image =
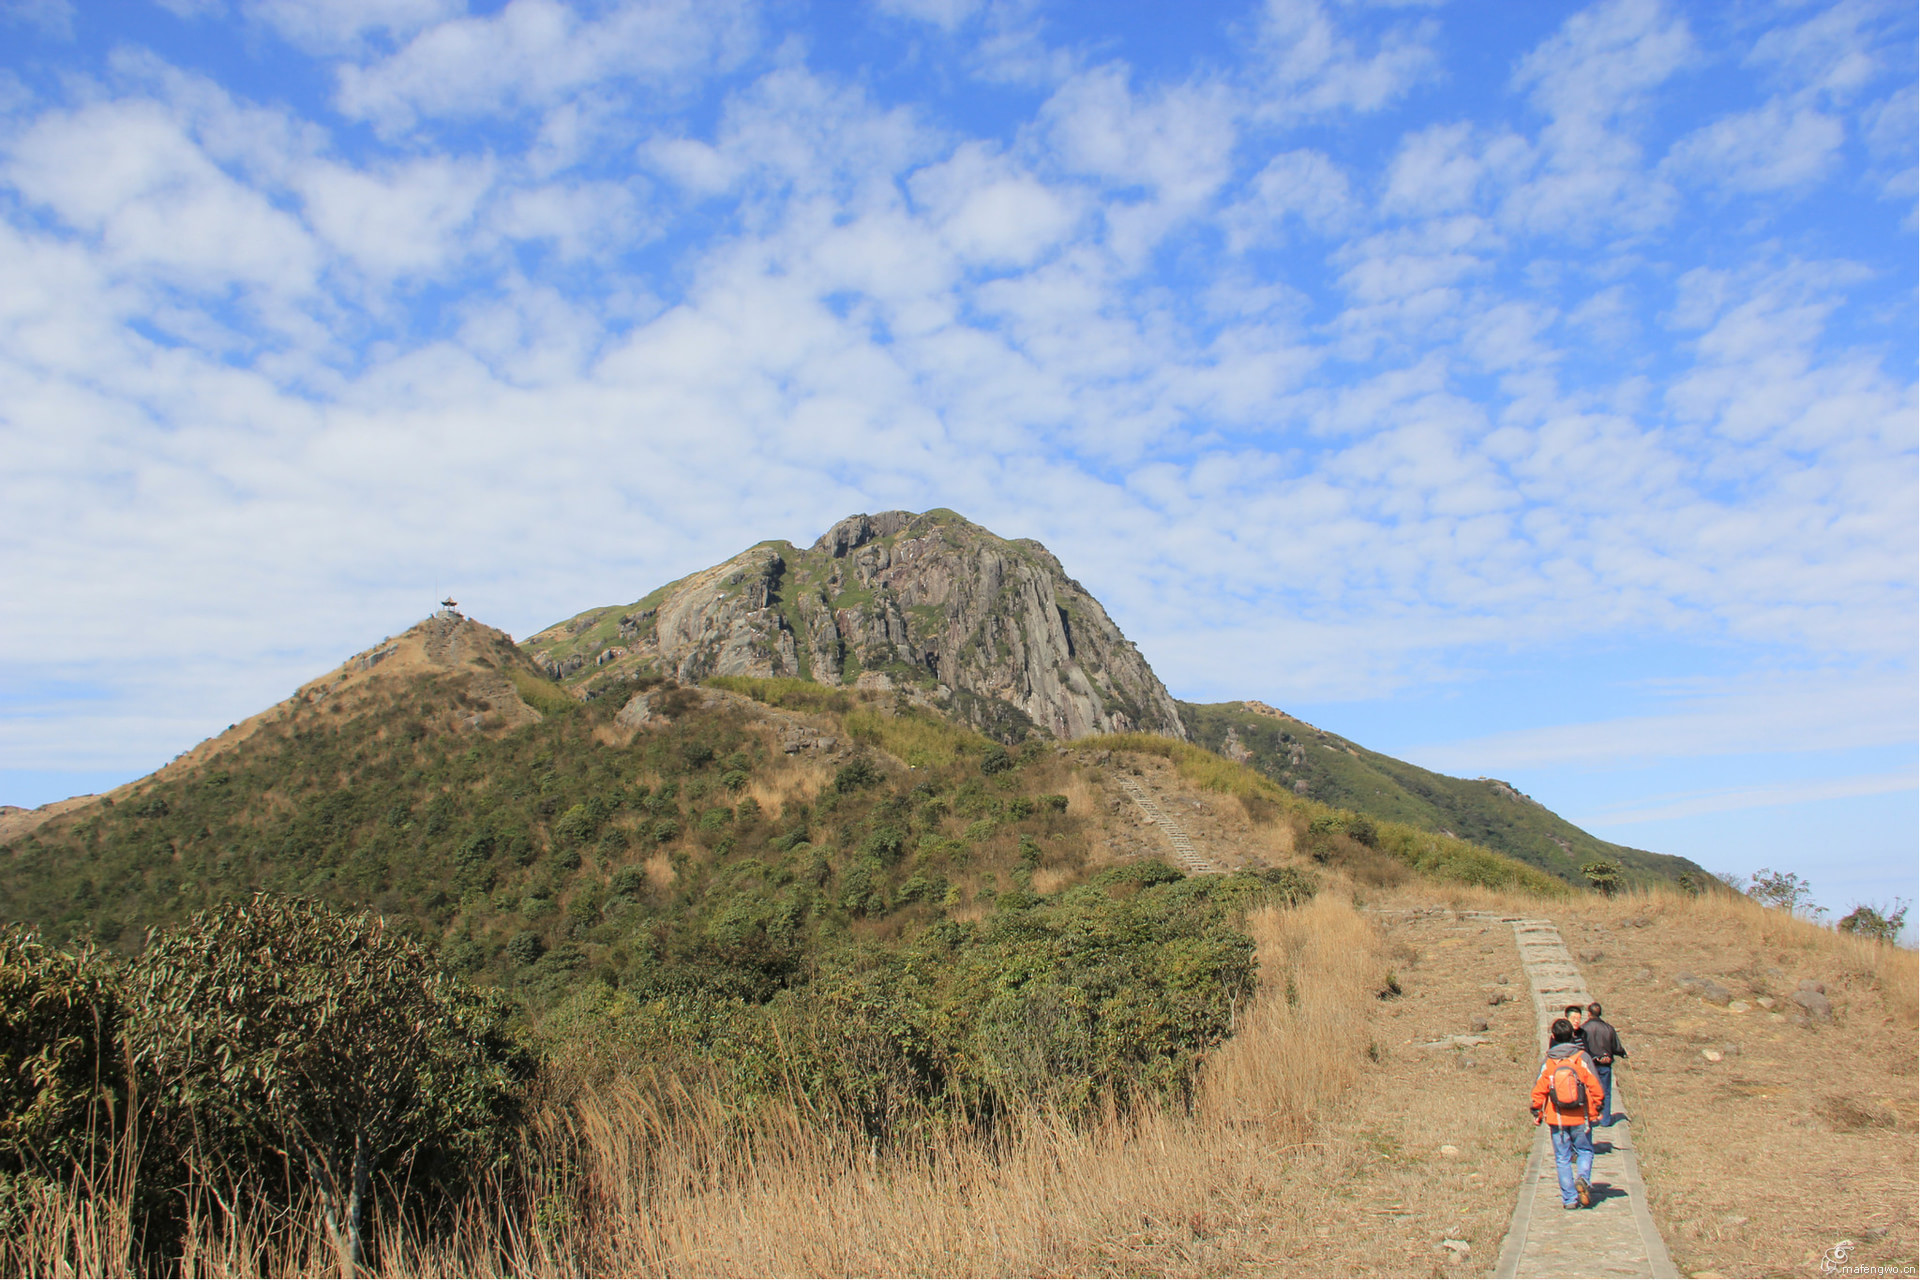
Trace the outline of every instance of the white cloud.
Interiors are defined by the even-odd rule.
[[[44,35],[59,39],[72,39],[75,11],[72,0],[0,0],[0,23],[9,23],[36,28]]]
[[[1828,175],[1837,164],[1845,132],[1840,120],[1810,108],[1792,109],[1777,100],[1752,111],[1724,117],[1678,140],[1661,167],[1677,179],[1716,184],[1731,192],[1754,193],[1808,186]]]
[[[952,32],[982,11],[986,0],[874,0],[874,8],[882,13],[932,24],[947,32]]]
[[[463,0],[241,0],[243,12],[300,48],[317,53],[338,53],[356,50],[375,33],[387,41],[403,42],[424,29],[460,16],[467,8]]]
[[[1109,244],[1124,261],[1135,262],[1175,226],[1201,211],[1227,179],[1236,135],[1235,106],[1224,86],[1204,83],[1175,85],[1148,94],[1134,94],[1125,67],[1110,65],[1072,77],[1042,106],[1038,122],[1049,148],[1049,158],[1069,173],[1097,178],[1113,193],[1105,203]]]
[[[457,260],[467,249],[466,231],[494,180],[487,162],[433,158],[371,172],[331,163],[313,164],[293,179],[304,200],[305,213],[319,235],[338,253],[376,278],[435,273]]]
[[[337,100],[342,111],[392,130],[406,129],[418,118],[490,116],[543,105],[602,82],[619,81],[671,92],[742,57],[755,38],[748,9],[733,0],[630,0],[612,5],[602,18],[585,20],[555,0],[514,0],[489,16],[461,16],[424,28],[391,56],[340,68]]]
[[[1804,22],[1782,24],[1764,32],[1756,39],[1746,60],[1749,65],[1773,66],[1780,81],[1800,93],[1821,95],[1832,101],[1846,101],[1885,72],[1888,61],[1906,59],[1911,45],[1911,24],[1896,17],[1897,6],[1854,0],[1842,0],[1816,8]]]
[[[239,283],[295,294],[308,289],[317,264],[310,238],[296,219],[216,165],[165,108],[152,101],[130,100],[44,114],[7,147],[4,180],[28,200],[51,210],[66,224],[96,239],[106,257],[123,269],[158,272],[174,284],[197,289],[219,289]]]
[[[628,185],[606,182],[551,183],[498,192],[489,226],[510,240],[550,240],[563,260],[590,257],[616,247],[630,250],[657,237],[660,228],[644,219],[637,198]]]
[[[1648,109],[1654,91],[1699,56],[1686,21],[1668,16],[1658,0],[1603,0],[1568,19],[1561,29],[1524,58],[1512,79],[1550,119],[1540,135],[1540,170],[1506,196],[1507,219],[1531,231],[1589,234],[1603,227],[1643,231],[1672,217],[1672,193],[1646,170],[1641,148],[1630,133]]]
[[[651,140],[641,148],[641,157],[655,170],[689,191],[701,196],[716,195],[726,191],[741,173],[741,166],[736,160],[707,143],[685,138],[661,138]]]
[[[1235,136],[1230,104],[1222,88],[1204,85],[1180,85],[1143,95],[1133,93],[1125,66],[1110,65],[1082,74],[1060,88],[1041,109],[1040,117],[1060,162],[1070,171],[1099,177],[1120,188],[1143,187],[1185,205],[1205,199],[1223,182]]]
[[[1472,128],[1464,123],[1431,126],[1405,139],[1389,170],[1383,208],[1390,212],[1447,213],[1471,206],[1485,168],[1471,141]]]
[[[1374,111],[1384,107],[1433,74],[1437,65],[1434,28],[1429,24],[1396,23],[1385,30],[1372,54],[1362,54],[1358,40],[1338,25],[1322,0],[1266,0],[1257,23],[1257,44],[1264,62],[1256,86],[1258,113],[1269,118],[1290,119],[1315,116],[1339,110]]]
[[[965,260],[993,265],[1026,266],[1057,244],[1072,230],[1079,217],[1077,193],[1057,191],[1014,166],[987,146],[966,143],[945,161],[916,172],[909,183],[913,194],[939,226],[943,238]]]
[[[1349,225],[1356,210],[1346,173],[1322,152],[1302,148],[1276,155],[1255,175],[1244,198],[1226,210],[1223,219],[1231,247],[1237,252],[1251,246],[1281,243],[1285,240],[1284,226],[1291,217],[1313,232],[1324,235]]]

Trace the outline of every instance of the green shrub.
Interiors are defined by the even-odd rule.
[[[1187,878],[1184,872],[1164,862],[1148,859],[1143,859],[1125,863],[1102,872],[1091,882],[1099,887],[1120,886],[1143,888],[1178,882]]]
[[[1870,938],[1890,945],[1895,943],[1906,921],[1910,905],[1898,899],[1891,906],[1877,907],[1866,905],[1857,905],[1848,913],[1837,921],[1835,927],[1842,932]]]
[[[905,848],[906,834],[897,828],[889,825],[883,825],[876,828],[865,837],[859,847],[860,856],[874,860],[886,866],[891,866],[898,862]]]
[[[845,764],[837,771],[833,785],[836,792],[844,795],[882,782],[884,776],[866,756],[859,756]]]
[[[247,904],[195,915],[186,926],[156,935],[128,973],[127,1039],[132,1067],[146,1081],[157,1128],[192,1165],[241,1175],[243,1183],[290,1208],[303,1194],[315,1196],[330,1227],[356,1264],[364,1257],[364,1232],[377,1174],[387,1186],[445,1184],[483,1175],[507,1159],[520,1088],[531,1072],[531,1060],[507,1033],[503,1006],[447,976],[418,945],[391,932],[373,914],[344,915],[314,903],[257,897]]]
[[[31,932],[11,924],[0,930],[0,1176],[28,1174],[63,1186],[77,1170],[92,1165],[124,1114],[125,1070],[120,1048],[122,999],[115,973],[102,955],[86,947],[73,954],[47,947]]]
[[[989,776],[1003,772],[1013,767],[1014,761],[1004,747],[998,744],[992,744],[982,754],[980,765],[981,772]]]
[[[584,802],[571,806],[555,823],[553,829],[556,838],[571,843],[585,842],[594,835],[599,825],[599,818],[592,806]]]
[[[1620,889],[1621,873],[1618,864],[1602,859],[1595,859],[1584,864],[1578,869],[1592,887],[1606,896],[1612,896]]]

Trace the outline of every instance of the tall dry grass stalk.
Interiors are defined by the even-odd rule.
[[[860,1141],[853,1126],[817,1112],[798,1095],[745,1121],[727,1113],[715,1094],[671,1077],[635,1078],[540,1109],[529,1129],[517,1179],[457,1206],[452,1222],[431,1234],[386,1221],[375,1232],[381,1271],[395,1275],[556,1274],[1036,1275],[1179,1268],[1181,1262],[1140,1257],[1143,1224],[1182,1224],[1236,1211],[1273,1180],[1315,1117],[1355,1079],[1367,1053],[1367,1010],[1380,961],[1374,933],[1348,905],[1325,897],[1295,910],[1262,909],[1247,921],[1263,968],[1260,993],[1236,1014],[1237,1032],[1209,1062],[1193,1104],[1075,1124],[1034,1113],[990,1136],[955,1130],[888,1153]],[[310,1216],[300,1230],[243,1216],[193,1223],[184,1272],[204,1276],[327,1272],[340,1264]],[[33,1221],[30,1237],[0,1255],[7,1269],[42,1274],[129,1274],[138,1262],[83,1215],[114,1216],[114,1203],[75,1195]],[[83,1237],[98,1244],[56,1246]]]

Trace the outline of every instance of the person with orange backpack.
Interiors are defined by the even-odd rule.
[[[1547,1123],[1554,1148],[1557,1175],[1564,1208],[1590,1207],[1592,1200],[1590,1180],[1594,1155],[1590,1126],[1599,1120],[1604,1089],[1592,1061],[1569,1019],[1559,1018],[1550,1025],[1550,1045],[1531,1095],[1531,1108],[1536,1124]]]

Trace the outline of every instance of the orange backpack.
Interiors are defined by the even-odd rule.
[[[1573,1065],[1573,1060],[1564,1060],[1554,1068],[1550,1082],[1550,1095],[1557,1109],[1563,1112],[1577,1110],[1584,1116],[1586,1111],[1587,1095],[1584,1083]]]

